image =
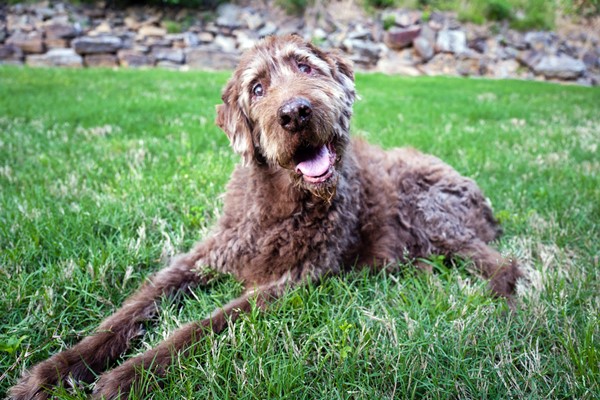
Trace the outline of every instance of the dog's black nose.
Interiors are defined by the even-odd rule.
[[[282,105],[278,111],[278,119],[281,126],[285,129],[291,132],[295,132],[304,128],[310,120],[312,115],[312,107],[310,102],[304,98],[293,98]]]

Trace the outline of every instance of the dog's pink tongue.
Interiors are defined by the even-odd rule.
[[[322,175],[326,173],[330,166],[330,152],[327,146],[322,146],[318,151],[311,155],[309,159],[299,162],[296,167],[296,171],[310,177],[317,177]]]

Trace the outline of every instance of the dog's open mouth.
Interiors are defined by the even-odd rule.
[[[325,182],[333,175],[334,169],[334,164],[336,157],[334,146],[330,143],[318,147],[308,146],[300,148],[296,153],[294,157],[295,166],[295,170],[306,182],[314,184]]]

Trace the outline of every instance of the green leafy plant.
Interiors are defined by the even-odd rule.
[[[162,23],[165,28],[166,28],[167,32],[171,34],[180,33],[183,31],[182,24],[178,22],[171,20],[163,20]]]
[[[380,9],[381,8],[386,8],[395,6],[396,2],[395,0],[364,0],[365,2],[365,6],[367,7]]]
[[[384,30],[388,30],[395,25],[395,16],[393,15],[389,15],[385,17],[383,21],[383,26]]]
[[[5,339],[5,341],[0,341],[0,351],[8,353],[9,355],[13,355],[20,347],[22,342],[29,336],[24,335],[19,337],[11,336]]]
[[[312,0],[275,0],[275,3],[284,10],[285,10],[287,14],[294,15],[303,15],[307,8],[312,2]]]
[[[493,0],[488,2],[485,11],[485,17],[489,20],[496,21],[509,20],[513,18],[512,5],[506,0]]]

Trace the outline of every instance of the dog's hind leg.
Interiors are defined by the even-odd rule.
[[[491,290],[494,295],[504,297],[510,300],[516,288],[517,280],[523,276],[515,260],[504,257],[496,250],[482,241],[478,240],[474,240],[462,247],[456,254],[467,259],[472,260],[478,273],[479,273],[485,278],[489,280],[489,285]]]
[[[254,304],[261,309],[265,308],[268,304],[282,294],[286,286],[284,280],[263,286],[248,291],[241,296],[215,311],[210,317],[198,322],[187,324],[175,332],[171,337],[154,348],[139,356],[130,359],[118,367],[103,374],[96,384],[93,397],[99,399],[123,399],[128,398],[130,392],[133,391],[140,396],[145,389],[139,386],[142,371],[151,372],[162,377],[177,355],[184,353],[198,340],[210,332],[219,333],[227,327],[227,320],[235,321],[241,314],[249,312]]]
[[[107,369],[118,357],[128,349],[131,339],[142,333],[143,323],[157,314],[157,302],[164,296],[169,296],[193,286],[205,284],[211,279],[210,273],[195,270],[198,261],[205,252],[200,244],[193,252],[175,258],[171,264],[157,273],[126,301],[120,309],[102,322],[95,334],[87,337],[71,348],[63,351],[36,365],[30,371],[25,373],[21,381],[10,390],[9,399],[46,399],[54,386],[62,384],[73,384],[73,381],[92,382],[96,375]]]

